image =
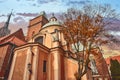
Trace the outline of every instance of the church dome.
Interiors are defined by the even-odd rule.
[[[46,24],[41,28],[45,28],[49,26],[55,26],[53,25],[57,26],[61,26],[61,24],[58,20],[57,22],[57,19],[54,15],[53,13],[52,16],[47,24]]]

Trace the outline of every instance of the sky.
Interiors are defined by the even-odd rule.
[[[120,0],[0,0],[0,27],[2,27],[6,21],[7,20],[7,16],[10,12],[11,14],[12,8],[13,10],[13,14],[11,18],[9,28],[11,30],[11,34],[12,33],[16,31],[20,28],[22,28],[25,35],[27,34],[27,29],[28,31],[27,27],[29,24],[29,20],[34,18],[39,15],[41,11],[45,11],[47,15],[48,18],[50,18],[50,16],[53,12],[54,13],[56,17],[59,14],[63,12],[66,12],[68,8],[74,7],[77,8],[83,8],[81,7],[87,4],[110,4],[113,10],[114,8],[118,14],[119,12],[120,14]],[[110,33],[117,37],[120,41],[120,20],[118,21],[116,21],[113,25],[113,26],[108,29],[112,31]],[[108,48],[103,52],[107,53],[109,53],[104,56],[110,56],[110,54],[112,55],[116,55],[118,54],[119,56],[120,51],[119,49],[117,50],[110,49],[107,47],[104,48]],[[109,47],[114,47],[114,45],[113,45]],[[120,47],[116,47],[118,48]]]
[[[29,20],[39,15],[41,11],[45,11],[48,15],[52,13],[58,14],[59,13],[65,12],[68,8],[74,7],[76,8],[80,8],[85,5],[88,4],[110,4],[112,8],[116,10],[119,14],[120,12],[120,0],[0,0],[0,27],[2,27],[3,26],[5,21],[7,20],[7,16],[12,10],[13,8],[13,14],[11,18],[11,21],[10,26],[11,32],[15,32],[17,29],[22,28],[23,28],[25,35],[27,32],[27,27],[29,23]],[[115,34],[120,35],[119,33],[119,32]]]
[[[0,14],[6,14],[10,12],[12,8],[14,11],[14,12],[19,13],[23,12],[28,13],[39,13],[40,11],[53,12],[61,12],[66,11],[67,8],[75,6],[79,7],[85,4],[110,4],[113,8],[117,9],[120,13],[119,7],[120,9],[120,0],[0,0]]]

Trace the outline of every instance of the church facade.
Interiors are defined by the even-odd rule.
[[[69,59],[64,56],[65,54],[65,50],[67,50],[66,43],[65,41],[62,33],[61,30],[62,25],[61,24],[54,15],[48,20],[43,13],[37,17],[29,21],[28,32],[27,34],[26,41],[20,45],[16,46],[13,51],[13,56],[10,68],[8,75],[8,80],[76,80],[74,75],[77,71],[77,62],[71,59]],[[82,80],[110,80],[109,72],[108,71],[107,66],[103,57],[101,53],[100,54],[97,50],[92,54],[93,58],[90,60],[92,61],[91,63],[92,65],[92,62],[95,63],[87,72],[82,78]],[[20,41],[24,41],[20,38],[19,39]],[[93,74],[94,71],[97,74]]]

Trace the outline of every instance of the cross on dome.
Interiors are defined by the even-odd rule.
[[[54,13],[52,13],[52,16],[49,21],[57,21],[57,19],[54,15]]]

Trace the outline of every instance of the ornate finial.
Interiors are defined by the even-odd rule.
[[[51,16],[50,21],[57,21],[57,19],[54,15],[54,13],[52,13],[52,18]]]
[[[41,11],[40,14],[41,15],[46,17],[46,15],[45,11]]]

